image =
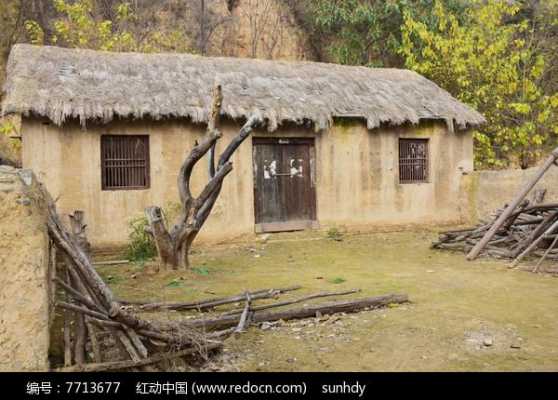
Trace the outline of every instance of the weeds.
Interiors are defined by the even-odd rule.
[[[327,235],[328,239],[336,241],[342,241],[343,239],[343,234],[340,230],[335,227],[331,227],[327,232]]]

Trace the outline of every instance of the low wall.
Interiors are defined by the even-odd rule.
[[[43,371],[49,368],[48,356],[50,335],[52,289],[49,282],[54,269],[50,264],[49,241],[46,226],[46,213],[45,202],[37,188],[38,184],[31,171],[19,170],[5,166],[0,166],[0,353],[0,371]]]
[[[464,216],[464,220],[468,222],[476,222],[480,218],[486,217],[493,211],[510,202],[529,179],[532,179],[540,167],[534,167],[523,170],[514,170],[476,171],[463,177],[462,183],[463,187],[462,190],[463,196],[461,200],[461,205]],[[558,167],[552,166],[535,187],[533,190],[545,188],[547,191],[544,202],[558,202]],[[529,198],[533,193],[529,193]]]

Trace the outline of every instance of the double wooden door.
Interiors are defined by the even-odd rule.
[[[305,138],[253,138],[254,189],[256,232],[268,232],[306,229],[315,225],[316,215],[315,166],[314,140]]]

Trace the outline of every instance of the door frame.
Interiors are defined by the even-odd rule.
[[[319,228],[319,224],[317,220],[317,196],[316,173],[316,161],[315,138],[311,137],[252,137],[252,161],[253,169],[252,173],[253,177],[254,221],[256,220],[256,211],[258,206],[256,192],[256,186],[257,182],[255,173],[257,169],[255,165],[256,159],[256,149],[257,145],[263,145],[301,144],[305,144],[309,146],[310,181],[314,191],[314,200],[313,214],[310,220],[295,220],[254,223],[256,233],[265,233],[302,230],[309,229],[315,229]]]

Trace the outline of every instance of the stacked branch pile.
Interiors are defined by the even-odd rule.
[[[483,221],[473,228],[447,231],[440,233],[438,241],[434,242],[432,247],[439,249],[459,250],[467,253],[467,259],[471,260],[480,255],[484,255],[512,260],[512,266],[516,266],[519,262],[527,256],[538,256],[539,260],[535,267],[535,273],[544,260],[558,260],[558,203],[542,203],[547,190],[537,189],[531,199],[525,198],[550,167],[556,164],[558,157],[558,147],[552,153],[534,177],[526,183],[510,204],[496,211],[488,221]]]

